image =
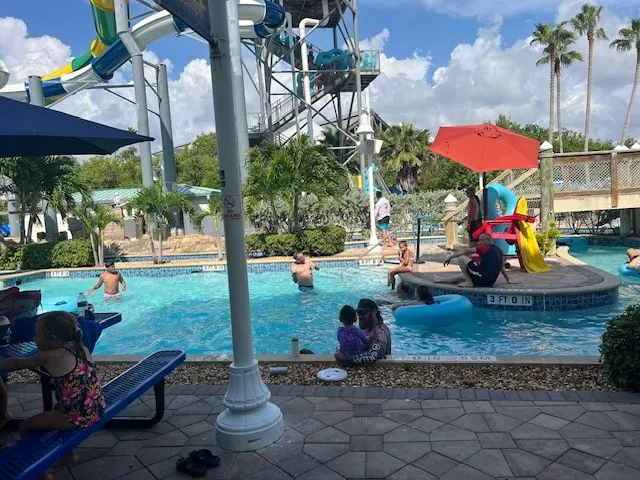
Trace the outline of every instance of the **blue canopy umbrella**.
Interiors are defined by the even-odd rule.
[[[146,141],[152,141],[153,138],[114,128],[86,120],[61,112],[8,99],[0,96],[0,157],[87,154],[109,154],[124,146]]]

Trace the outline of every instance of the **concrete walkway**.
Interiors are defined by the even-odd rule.
[[[269,480],[335,480],[344,479],[441,480],[535,479],[544,480],[615,480],[640,479],[640,396],[626,393],[518,391],[272,386],[273,401],[281,406],[285,420],[285,434],[276,444],[256,452],[236,454],[222,451],[216,446],[214,425],[217,414],[223,410],[222,397],[226,386],[189,385],[167,387],[167,412],[162,422],[147,430],[113,430],[97,432],[78,451],[80,462],[69,470],[57,473],[55,479],[128,480],[175,479],[189,478],[174,472],[176,460],[196,448],[209,448],[222,458],[221,466],[208,472],[208,479]],[[14,415],[36,414],[42,406],[36,385],[9,385],[11,410]],[[145,397],[127,412],[140,415],[149,411],[154,398]],[[11,442],[12,434],[0,432],[0,443]]]

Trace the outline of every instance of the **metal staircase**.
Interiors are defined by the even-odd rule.
[[[325,96],[343,91],[351,91],[355,89],[355,72],[351,70],[338,71],[334,70],[326,70],[328,71],[312,72],[314,79],[311,100],[312,105]],[[297,114],[303,113],[308,106],[297,97],[291,94],[282,97],[276,102],[271,105],[272,130],[275,136],[292,122]],[[267,50],[291,66],[291,49],[283,43],[277,35],[267,43]],[[361,68],[361,85],[364,90],[379,74],[379,52],[362,52],[370,55],[375,54],[375,68]],[[250,143],[255,144],[264,138],[269,126],[264,118],[259,118],[257,122],[249,125]],[[297,70],[302,70],[301,50],[298,42],[294,46],[294,65]],[[313,59],[321,52],[319,48],[307,41],[308,47],[313,54]],[[322,70],[319,66],[311,62],[308,67],[312,70]]]

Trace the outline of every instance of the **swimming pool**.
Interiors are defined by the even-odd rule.
[[[117,311],[123,313],[123,322],[105,331],[96,347],[95,354],[147,354],[159,349],[181,348],[192,354],[220,354],[232,352],[227,280],[225,273],[198,273],[167,278],[128,277],[128,289],[123,300],[105,302],[98,293],[90,299],[98,311]],[[381,311],[393,334],[393,354],[576,355],[597,355],[605,323],[640,294],[640,283],[625,281],[620,288],[620,300],[616,306],[581,311],[553,312],[517,312],[474,309],[472,317],[446,327],[396,326],[389,307],[382,307]],[[289,354],[292,336],[300,338],[300,348],[307,348],[317,353],[332,353],[335,349],[338,311],[343,304],[355,305],[360,297],[380,299],[390,294],[386,284],[386,269],[362,267],[345,270],[341,268],[324,268],[315,274],[317,290],[316,294],[303,294],[297,291],[287,272],[249,273],[255,353],[260,354]],[[94,279],[54,278],[26,283],[23,288],[43,290],[43,298],[67,297],[75,292],[86,291],[93,283]],[[577,255],[589,263],[589,255],[596,259],[615,256],[615,270],[619,253],[617,247],[595,247]]]

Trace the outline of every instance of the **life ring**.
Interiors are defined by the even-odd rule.
[[[78,313],[77,300],[75,297],[63,297],[55,299],[49,300],[42,299],[41,303],[41,307],[43,312],[58,311],[63,311],[71,313]]]
[[[347,378],[348,374],[345,370],[336,368],[330,368],[319,371],[317,374],[317,378],[324,381],[333,382],[341,381]]]
[[[619,270],[619,274],[622,276],[626,276],[631,277],[640,278],[640,272],[636,269],[631,269],[627,268],[628,262],[627,262],[620,265]]]
[[[468,298],[464,296],[455,294],[446,294],[448,295],[435,296],[436,303],[429,305],[409,305],[397,308],[394,313],[396,323],[404,325],[448,325],[460,320],[464,320],[470,317],[473,308],[472,304]]]

